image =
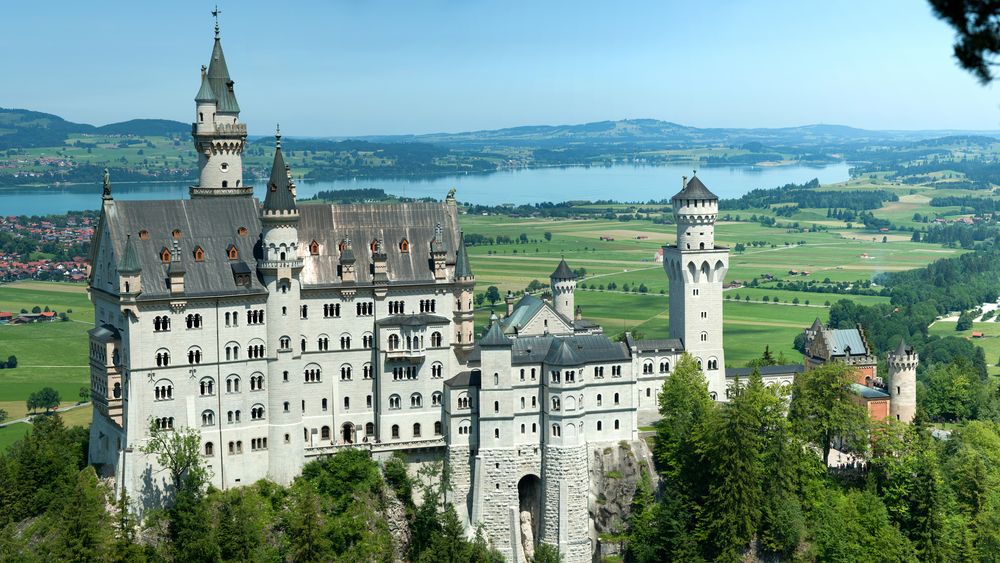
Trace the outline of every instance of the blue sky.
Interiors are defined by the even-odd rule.
[[[494,1],[386,1],[260,2],[220,2],[223,43],[243,113],[252,134],[267,134],[279,120],[284,133],[291,136],[388,134],[487,129],[532,124],[561,124],[624,118],[655,118],[701,127],[777,127],[827,122],[876,129],[1000,129],[1000,89],[982,86],[956,66],[951,55],[952,32],[922,0],[697,2]],[[18,2],[4,7],[6,24],[0,34],[5,76],[0,85],[0,105],[53,112],[70,120],[100,124],[142,116],[191,121],[200,65],[208,62],[212,40],[211,2]]]

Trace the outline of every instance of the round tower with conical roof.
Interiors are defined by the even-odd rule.
[[[561,314],[564,318],[572,322],[574,318],[575,310],[575,289],[577,282],[577,277],[568,265],[564,259],[562,259],[556,269],[550,276],[550,282],[552,293],[552,298],[554,307],[557,313]]]
[[[890,410],[890,417],[895,420],[908,423],[912,421],[915,415],[916,407],[916,371],[919,360],[917,352],[902,340],[894,352],[887,353],[887,363],[889,378]]]
[[[200,88],[195,97],[196,109],[192,132],[193,141],[199,157],[199,184],[190,188],[190,195],[194,197],[217,196],[252,196],[252,189],[243,183],[242,154],[246,145],[247,125],[239,120],[240,109],[235,96],[234,82],[230,76],[221,44],[218,24],[216,24],[214,44],[210,62],[207,67],[202,66]]]
[[[729,248],[717,246],[714,240],[714,226],[718,212],[718,198],[694,175],[690,180],[684,178],[681,191],[672,197],[672,201],[677,231],[677,245],[664,247],[664,266],[669,282],[669,322],[671,338],[680,340],[684,351],[695,357],[705,374],[711,395],[717,400],[726,400],[726,387],[723,336],[723,284],[729,262]]]

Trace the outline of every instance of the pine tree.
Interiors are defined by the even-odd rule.
[[[84,562],[103,559],[108,547],[110,536],[108,517],[105,507],[107,493],[98,481],[94,468],[89,466],[79,472],[74,489],[67,500],[59,522],[60,540],[60,558],[65,561]]]
[[[297,562],[306,563],[326,561],[331,559],[332,553],[329,539],[324,532],[325,524],[319,496],[313,486],[305,480],[296,483],[293,489],[290,505],[286,512],[284,526],[289,542],[289,551],[290,559]]]

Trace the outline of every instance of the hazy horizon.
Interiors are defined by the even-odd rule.
[[[780,128],[824,123],[873,130],[1000,130],[1000,106],[995,88],[982,86],[953,62],[951,28],[933,17],[927,3],[902,1],[813,5],[774,1],[749,5],[730,3],[707,5],[640,3],[612,10],[602,3],[464,3],[439,0],[420,4],[398,3],[307,2],[280,10],[261,2],[220,4],[223,45],[245,119],[253,135],[268,135],[278,121],[286,135],[298,137],[389,135],[476,131],[535,125],[562,125],[621,119],[656,119],[699,128]],[[138,118],[191,120],[199,66],[208,62],[212,41],[211,4],[191,0],[163,5],[135,5],[117,0],[99,5],[65,3],[50,11],[19,3],[5,9],[14,25],[0,39],[7,52],[31,55],[10,58],[0,105],[53,113],[71,121],[98,125]]]

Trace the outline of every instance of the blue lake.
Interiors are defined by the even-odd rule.
[[[529,203],[611,199],[622,201],[644,201],[668,198],[680,190],[681,177],[692,173],[691,165],[644,166],[618,165],[606,167],[568,167],[514,170],[487,174],[408,179],[353,179],[317,182],[297,180],[299,198],[308,198],[320,191],[341,189],[378,188],[399,196],[444,198],[450,188],[456,188],[458,201],[484,204]],[[771,188],[790,183],[803,183],[817,177],[823,185],[849,179],[849,164],[840,163],[826,166],[724,167],[706,167],[697,172],[702,181],[721,198],[735,198],[755,188]],[[0,215],[38,215],[62,213],[73,210],[98,209],[100,205],[100,184],[89,185],[13,188],[0,188]],[[188,183],[113,183],[113,194],[116,199],[175,199],[188,197]],[[255,185],[257,197],[263,197],[265,179],[247,180]]]

